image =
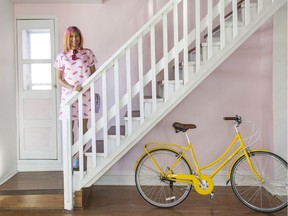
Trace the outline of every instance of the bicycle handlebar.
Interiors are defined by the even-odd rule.
[[[237,122],[238,124],[238,125],[242,123],[242,119],[241,116],[236,115],[235,117],[225,117],[222,119],[227,120],[232,120]]]
[[[223,117],[224,120],[236,120],[238,118],[234,117]]]

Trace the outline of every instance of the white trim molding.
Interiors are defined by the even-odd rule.
[[[288,75],[287,77],[288,65],[287,63],[288,59],[288,40],[287,42],[288,34],[288,17],[287,13],[288,9],[288,4],[286,4],[274,15],[273,22],[273,134],[274,152],[282,157],[287,160],[288,151],[287,147],[288,139],[287,132],[288,134],[288,117],[287,113],[288,105]]]
[[[58,3],[62,4],[71,3],[79,3],[83,4],[86,3],[101,4],[105,1],[103,0],[11,0],[12,3],[17,4],[45,4]]]

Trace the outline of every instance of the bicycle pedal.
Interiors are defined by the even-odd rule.
[[[215,193],[213,192],[211,192],[210,195],[210,199],[213,199],[215,197]]]

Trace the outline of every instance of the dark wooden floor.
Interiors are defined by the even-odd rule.
[[[161,209],[151,206],[142,199],[134,186],[94,186],[92,190],[90,198],[87,203],[85,209],[81,210],[74,210],[74,212],[70,212],[61,210],[18,210],[0,211],[0,215],[11,216],[71,216],[75,215],[80,216],[129,216],[134,215],[141,216],[180,216],[184,215],[211,216],[259,216],[269,215],[270,216],[287,216],[287,208],[279,212],[271,214],[265,214],[256,212],[249,209],[239,202],[229,187],[215,187],[215,198],[211,200],[208,196],[202,196],[192,192],[184,202],[178,206],[170,209]]]

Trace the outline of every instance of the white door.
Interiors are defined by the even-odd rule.
[[[57,133],[56,126],[57,122],[56,103],[56,95],[55,74],[53,66],[55,55],[54,47],[55,41],[54,20],[17,20],[17,38],[18,60],[18,71],[19,127],[20,140],[19,141],[19,160],[58,160]]]

